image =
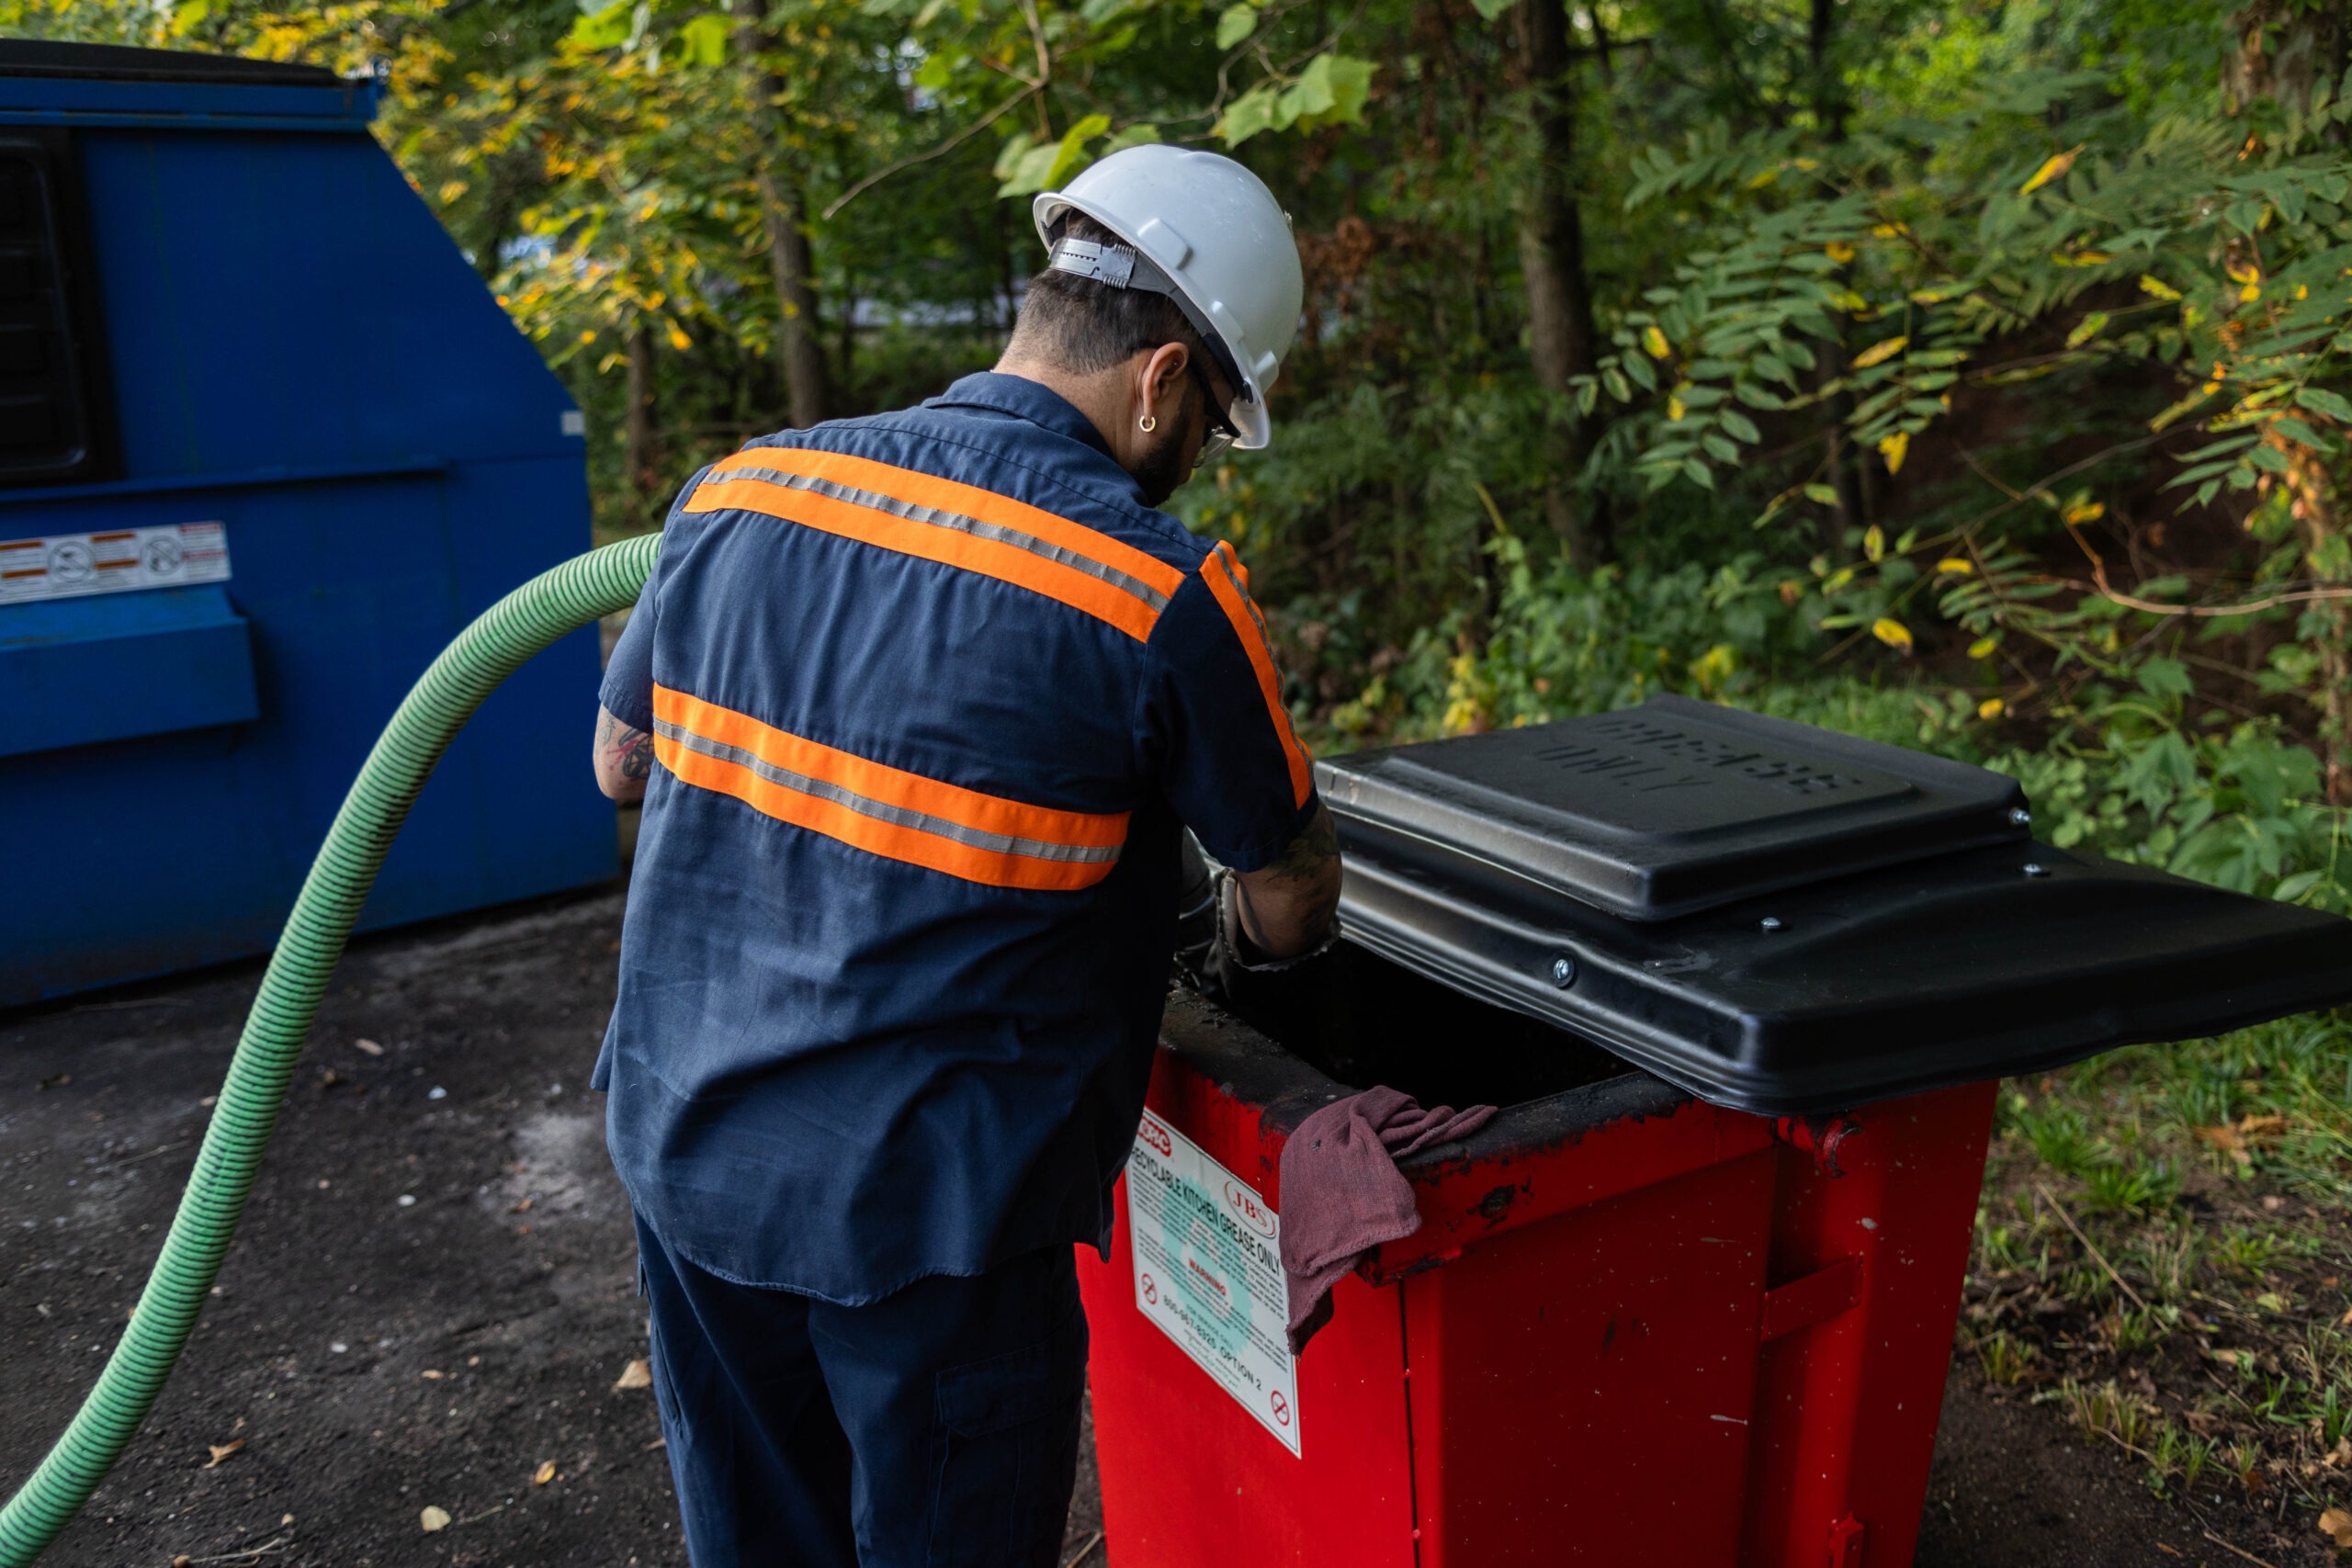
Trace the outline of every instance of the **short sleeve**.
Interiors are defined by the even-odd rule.
[[[659,592],[669,545],[678,538],[684,505],[710,469],[698,470],[681,490],[664,523],[665,542],[627,624],[609,656],[599,694],[602,706],[623,723],[641,731],[652,730],[653,658]]]
[[[623,723],[639,731],[650,731],[653,726],[652,699],[653,682],[652,660],[656,613],[650,581],[634,609],[609,657],[600,692],[601,705]]]
[[[1256,871],[1275,861],[1301,833],[1317,807],[1311,757],[1296,736],[1282,697],[1281,682],[1262,618],[1248,592],[1247,578],[1229,546],[1219,544],[1171,597],[1151,635],[1139,720],[1139,746],[1170,803],[1212,856],[1238,871]]]

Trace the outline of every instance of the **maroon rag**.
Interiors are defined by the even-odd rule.
[[[1330,1103],[1310,1114],[1289,1138],[1280,1157],[1281,1256],[1287,1280],[1289,1340],[1295,1354],[1328,1318],[1329,1292],[1368,1249],[1414,1233],[1420,1224],[1410,1185],[1396,1168],[1396,1159],[1473,1133],[1497,1113],[1495,1106],[1423,1108],[1408,1094],[1376,1086]]]

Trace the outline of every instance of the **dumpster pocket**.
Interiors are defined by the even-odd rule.
[[[1043,1339],[1011,1352],[942,1371],[936,1382],[935,1495],[928,1562],[933,1568],[991,1568],[1039,1559],[1050,1565],[1057,1551],[1075,1475],[1089,1337],[1084,1314],[1074,1300],[1066,1319]]]

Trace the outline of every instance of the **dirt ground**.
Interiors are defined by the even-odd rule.
[[[609,1003],[620,897],[605,891],[362,941],[339,971],[217,1292],[164,1397],[119,1467],[45,1561],[96,1568],[235,1564],[480,1568],[683,1563],[651,1392],[623,1376],[645,1350],[627,1206],[602,1149],[601,1099],[585,1089]],[[0,1015],[0,1321],[7,1397],[0,1405],[0,1484],[14,1485],[73,1412],[132,1304],[177,1195],[260,968],[253,964]],[[2158,1563],[2316,1565],[2334,1554],[2247,1508],[2194,1510],[2151,1497],[2129,1455],[2085,1446],[2056,1411],[1985,1387],[1963,1357],[1949,1389],[1919,1561],[1923,1568],[2133,1568]],[[1102,1562],[1091,1463],[1072,1514],[1065,1562]],[[446,1529],[421,1529],[427,1507],[447,1513]]]

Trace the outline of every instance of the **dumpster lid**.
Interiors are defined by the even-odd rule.
[[[1392,861],[1506,874],[1632,920],[1668,919],[1773,890],[1894,863],[2027,838],[2024,795],[2015,781],[1984,770],[1818,728],[1668,695],[1624,711],[1347,756],[1318,764],[1319,784],[1334,812]]]
[[[343,83],[332,70],[311,65],[148,48],[17,39],[0,40],[0,76],[64,77],[118,81],[166,81],[266,85],[334,86]]]
[[[1915,795],[1899,795],[1874,781],[1898,775],[1830,737],[1781,724],[1757,750],[1770,764],[1813,759],[1862,783],[1858,810],[1771,815],[1696,809],[1635,818],[1647,838],[1600,814],[1610,798],[1581,783],[1567,809],[1551,773],[1532,763],[1459,764],[1464,739],[1341,761],[1326,781],[1376,780],[1395,794],[1331,792],[1344,850],[1343,928],[1350,941],[1468,995],[1552,1022],[1705,1100],[1772,1115],[1818,1111],[2047,1067],[2129,1043],[2199,1037],[2352,1000],[2352,920],[2019,839],[1932,853],[1935,833],[1963,845],[1984,824],[1967,816],[2013,795],[1951,785],[1922,769]],[[1690,911],[1651,920],[1623,918],[1589,889],[1598,874],[1697,866]],[[1644,754],[1626,744],[1668,729],[1700,746],[1698,704],[1653,705],[1631,712],[1648,728],[1600,730],[1638,766],[1652,766],[1662,741]],[[1853,825],[1873,802],[1910,803],[1930,824],[1878,849]],[[1754,872],[1777,834],[1797,844],[1816,825],[1828,843],[1822,870]],[[1558,821],[1565,844],[1546,843],[1539,824]],[[1502,735],[1468,738],[1507,758]],[[1397,766],[1427,753],[1440,765],[1413,772]],[[1475,1047],[1476,1035],[1442,1041],[1448,1051]],[[1954,802],[1943,819],[1919,803]],[[1498,861],[1523,846],[1526,864]],[[1723,846],[1757,846],[1747,861]],[[1532,801],[1508,794],[1522,779]],[[1436,838],[1459,832],[1470,850]]]

